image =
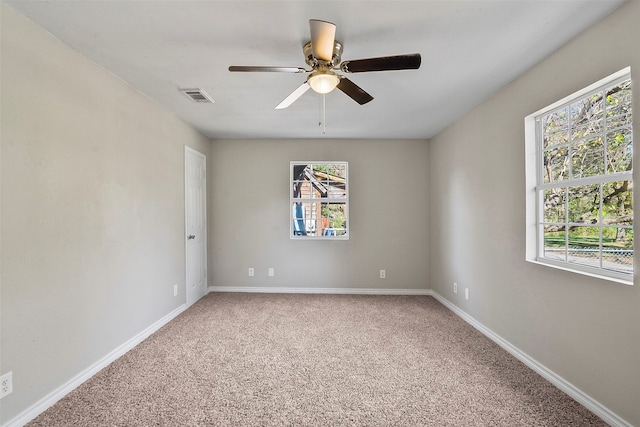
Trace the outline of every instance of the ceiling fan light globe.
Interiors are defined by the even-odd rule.
[[[309,84],[314,91],[320,94],[325,94],[330,92],[334,90],[339,83],[340,80],[338,76],[332,73],[318,73],[310,76],[308,80]]]

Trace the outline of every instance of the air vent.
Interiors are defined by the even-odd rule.
[[[199,103],[214,103],[213,99],[203,90],[199,88],[191,88],[187,89],[180,89],[181,93],[182,92],[192,100]]]

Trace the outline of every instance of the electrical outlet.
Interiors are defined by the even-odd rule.
[[[467,288],[465,288],[465,299],[468,300],[469,300],[469,289]]]
[[[178,285],[176,284],[174,284],[173,289],[174,296],[177,296],[178,294]]]
[[[386,278],[386,270],[382,269],[380,271],[380,278],[382,279]]]
[[[249,277],[253,277],[255,275],[255,271],[254,268],[248,268],[248,275]]]
[[[458,291],[458,286],[457,282],[454,282],[453,287],[454,294],[455,292],[457,295]]]
[[[8,373],[0,377],[0,399],[4,397],[9,394],[11,394],[13,390],[12,383],[12,372],[8,372]]]
[[[268,276],[270,277],[274,277],[275,274],[274,269],[275,268],[269,268],[268,271]]]

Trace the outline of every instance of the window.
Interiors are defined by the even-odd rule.
[[[290,162],[290,210],[291,214],[290,229],[290,238],[295,239],[348,239],[348,162]]]
[[[633,151],[630,71],[628,68],[528,117],[525,121],[527,136],[527,182],[530,192],[527,197],[527,208],[530,227],[527,234],[527,259],[558,267],[633,284],[633,204],[632,157]]]

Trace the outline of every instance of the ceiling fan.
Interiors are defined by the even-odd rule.
[[[248,66],[229,66],[229,72],[268,72],[309,73],[307,80],[279,104],[276,109],[285,109],[303,95],[307,90],[312,89],[319,94],[326,94],[337,88],[361,105],[371,101],[373,97],[346,77],[334,71],[338,70],[344,73],[413,69],[418,69],[421,64],[421,57],[419,53],[411,54],[341,61],[343,47],[341,43],[335,40],[336,25],[330,22],[314,19],[309,20],[311,40],[304,44],[303,51],[306,63],[311,69],[296,67]]]

